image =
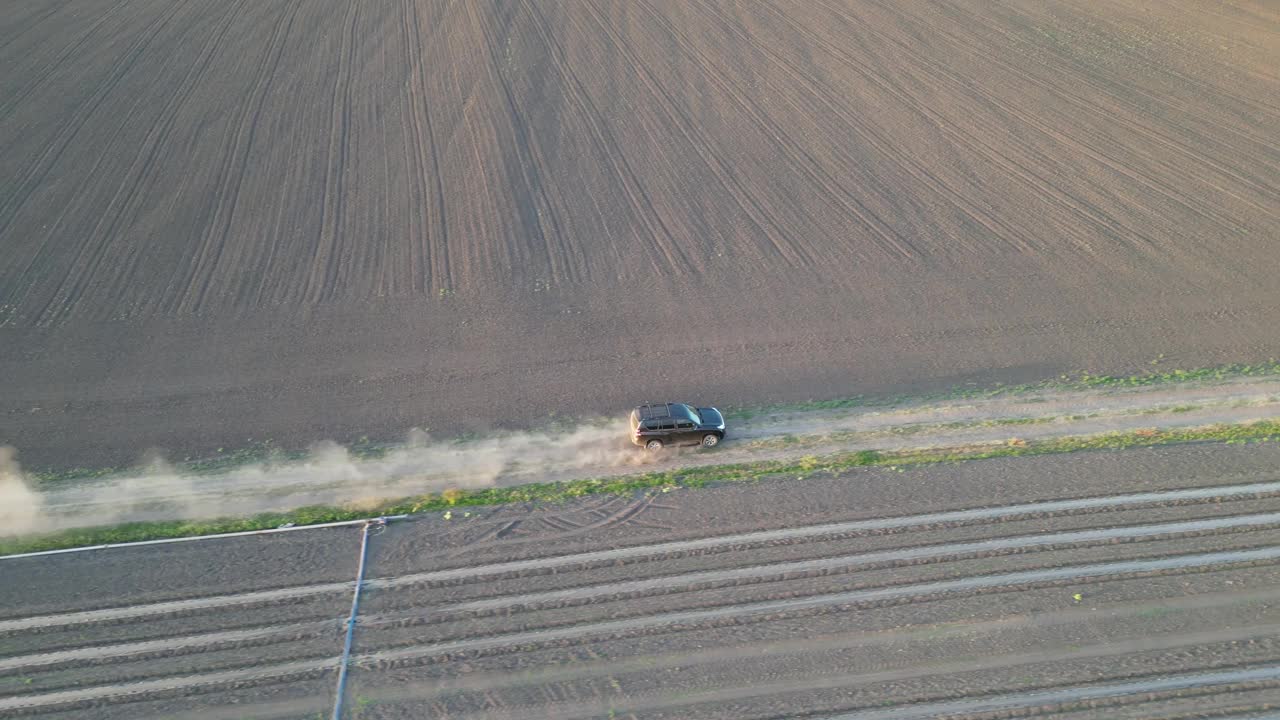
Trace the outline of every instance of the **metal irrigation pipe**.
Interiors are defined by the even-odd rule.
[[[0,561],[89,551],[208,540],[270,534],[294,531],[348,526],[372,523],[379,523],[408,518],[408,514],[307,525],[301,525],[257,530],[152,540],[87,546],[0,556]]]
[[[358,613],[367,555],[369,532],[372,526],[385,526],[389,518],[379,518],[372,520],[366,521],[362,529],[361,543],[357,575],[350,614],[347,620],[344,647],[340,660],[339,669],[332,720],[341,720],[342,708],[350,656]]]

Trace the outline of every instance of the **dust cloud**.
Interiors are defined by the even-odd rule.
[[[13,494],[14,500],[3,500],[5,524],[15,535],[37,528],[51,530],[134,521],[213,518],[292,509],[308,505],[372,506],[384,500],[443,491],[450,488],[468,489],[590,476],[593,471],[644,464],[654,459],[628,442],[626,422],[621,420],[579,426],[561,433],[504,433],[464,441],[436,440],[424,431],[413,430],[405,442],[376,457],[361,458],[336,442],[320,442],[311,447],[304,459],[255,462],[218,472],[195,472],[167,462],[161,453],[149,453],[133,471],[99,479],[59,481],[33,491],[17,471],[10,451],[7,457],[14,470],[6,472],[5,492]]]
[[[17,461],[15,448],[0,445],[0,536],[24,534],[41,528],[45,522],[42,511],[42,500],[39,494],[32,490]]]

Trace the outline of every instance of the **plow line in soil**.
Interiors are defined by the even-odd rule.
[[[358,674],[418,666],[447,667],[463,658],[495,658],[732,627],[740,628],[829,615],[913,606],[995,593],[1019,593],[1066,585],[1081,589],[1119,581],[1270,568],[1280,563],[1280,480],[1034,502],[729,533],[709,537],[405,573],[367,579],[368,607],[362,605],[351,667]],[[1,620],[0,625],[0,679],[26,677],[32,683],[0,697],[0,714],[34,714],[324,678],[338,670],[342,628],[339,608],[355,587],[353,582],[331,582]],[[206,653],[223,659],[206,671],[193,671]],[[264,661],[265,650],[278,645],[281,652]],[[1045,523],[1069,523],[1049,531]],[[210,632],[190,632],[203,623]]]

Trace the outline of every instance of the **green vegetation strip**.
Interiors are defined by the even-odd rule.
[[[1165,359],[1161,356],[1150,362],[1151,368],[1143,372],[1126,376],[1098,375],[1085,372],[1066,374],[1037,382],[1013,385],[998,383],[982,387],[961,387],[928,394],[889,396],[873,396],[861,395],[836,399],[729,408],[737,420],[748,419],[757,415],[792,411],[831,410],[864,407],[894,407],[910,404],[1016,396],[1039,393],[1150,387],[1194,382],[1209,383],[1280,375],[1280,362],[1273,358],[1261,363],[1249,364],[1231,364],[1190,369],[1160,369]]]
[[[198,521],[142,522],[77,529],[47,534],[0,540],[0,555],[5,555],[98,545],[270,529],[290,523],[302,526],[379,516],[444,511],[451,516],[455,508],[520,503],[553,503],[593,494],[631,495],[640,492],[663,492],[678,488],[696,488],[721,483],[834,475],[857,467],[886,467],[896,470],[911,466],[994,458],[1054,454],[1090,450],[1113,450],[1191,442],[1239,443],[1280,440],[1280,419],[1247,423],[1164,430],[1150,429],[1033,441],[1012,439],[998,443],[949,448],[887,452],[871,450],[794,459],[696,467],[618,477],[468,490],[449,489],[443,492],[390,501],[380,505],[355,507],[315,506],[277,513],[266,513],[247,518]]]

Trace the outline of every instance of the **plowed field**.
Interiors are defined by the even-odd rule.
[[[1274,247],[1280,224],[1280,14],[1270,2],[933,0],[279,0],[36,0],[5,7],[0,26],[0,437],[36,465],[131,462],[150,446],[189,454],[266,438],[285,444],[399,434],[413,424],[448,431],[532,423],[550,413],[613,411],[637,399],[693,396],[722,404],[855,394],[983,379],[1024,380],[1071,370],[1131,372],[1161,354],[1184,367],[1268,358],[1280,343]]]
[[[393,524],[372,531],[341,716],[350,720],[428,718],[446,720],[782,720],[866,720],[1028,718],[1262,718],[1280,702],[1280,445],[1212,445],[978,462],[895,471],[885,467],[831,478],[584,500],[556,507],[481,509]],[[298,720],[331,716],[360,550],[360,529],[341,528],[0,561],[0,713],[7,718],[241,718]]]

